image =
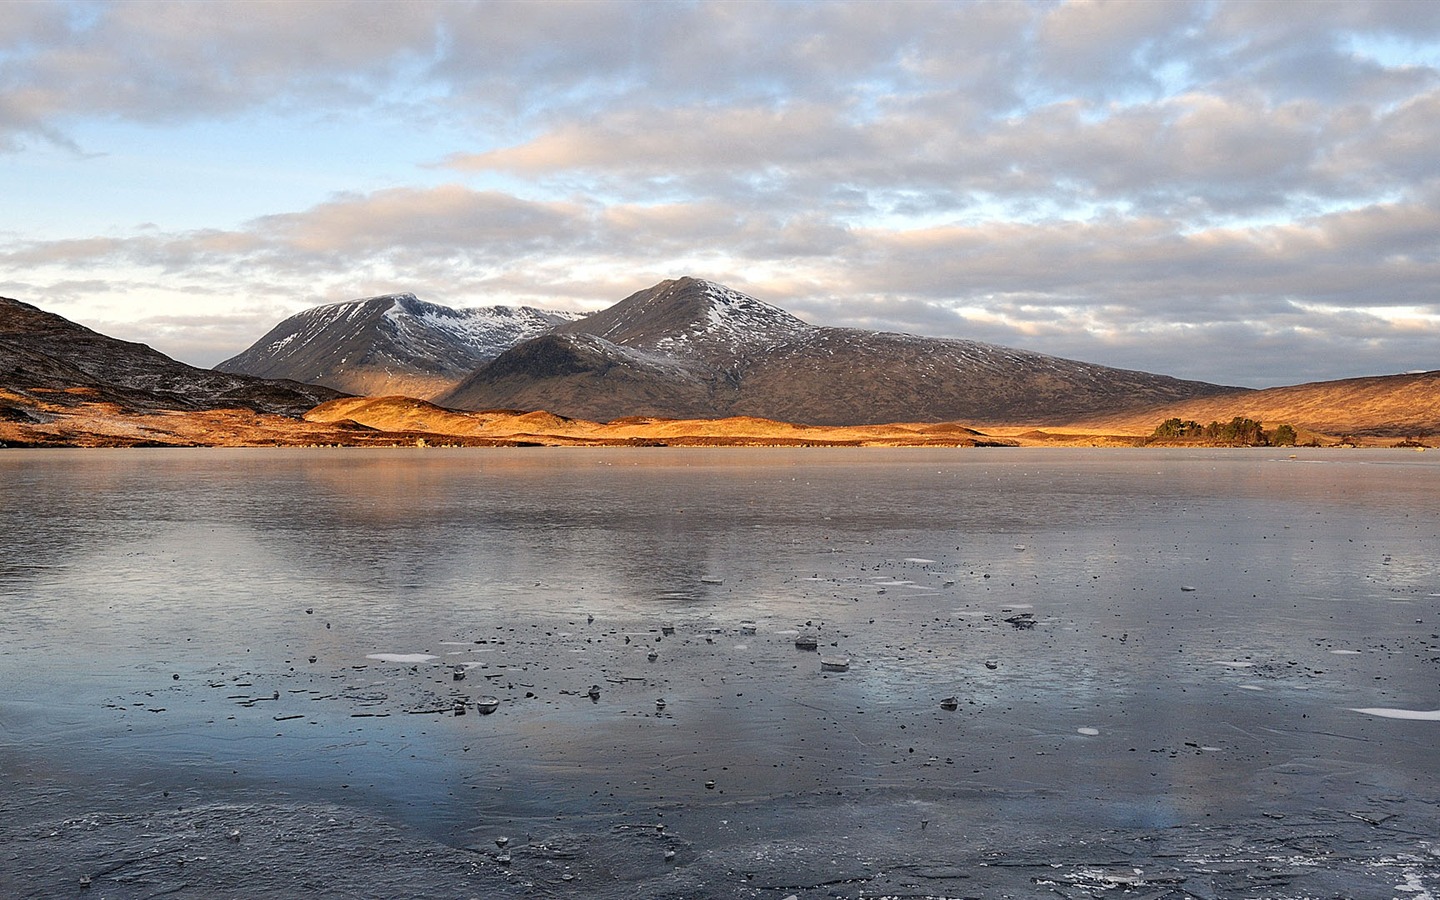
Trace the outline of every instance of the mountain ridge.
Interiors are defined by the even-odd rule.
[[[1218,394],[1171,403],[1054,419],[1031,428],[974,418],[937,421],[899,418],[883,423],[822,426],[742,413],[692,418],[644,414],[632,405],[606,422],[555,414],[539,402],[487,412],[446,409],[407,397],[348,397],[322,387],[215,372],[182,364],[145,345],[111,338],[21,301],[0,298],[0,446],[411,446],[441,443],[469,446],[881,446],[1137,446],[1166,418],[1227,421],[1239,415],[1260,421],[1269,429],[1289,423],[1309,442],[1375,445],[1405,437],[1404,446],[1423,444],[1440,430],[1440,371],[1374,376]],[[606,333],[641,346],[624,344],[577,329],[519,344],[508,358],[522,377],[532,364],[560,377],[599,378],[606,389],[633,379],[633,388],[658,390],[658,401],[673,401],[677,385],[704,399],[735,390],[764,371],[785,373],[784,364],[767,370],[754,362],[825,353],[829,341],[845,365],[856,365],[856,333],[863,351],[891,358],[896,347],[944,358],[957,347],[913,336],[826,329],[780,318],[788,337],[756,354],[729,349],[733,336],[687,331],[685,344],[710,348],[684,357],[676,352],[673,329],[652,329],[646,338],[643,319]],[[1002,374],[1012,364],[1053,358],[959,341],[961,349],[989,348],[971,363],[984,362]],[[1106,368],[1074,364],[1077,372],[1113,389]],[[851,376],[845,385],[859,397],[873,396],[875,381]],[[690,325],[712,321],[706,304],[686,312]],[[745,316],[766,314],[766,307],[741,303]],[[716,365],[743,360],[729,373]],[[1069,384],[1058,374],[1052,388]],[[551,352],[559,358],[529,360]],[[544,378],[529,383],[545,389]]]
[[[709,281],[685,276],[635,293],[604,311],[558,326],[546,335],[516,345],[482,366],[452,390],[432,397],[438,404],[464,409],[526,406],[580,418],[605,420],[630,414],[687,418],[743,415],[817,425],[861,424],[906,421],[976,421],[1040,423],[1096,412],[1109,413],[1206,396],[1243,393],[1249,390],[1102,366],[974,341],[811,325],[768,303]]]

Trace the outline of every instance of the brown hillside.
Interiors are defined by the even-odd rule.
[[[1397,438],[1440,433],[1440,370],[1422,373],[1347,379],[1265,389],[1236,396],[1199,399],[1154,406],[1135,412],[1076,420],[1069,425],[1077,429],[1148,435],[1160,422],[1173,417],[1205,423],[1243,416],[1260,421],[1267,429],[1282,424],[1321,434]]]

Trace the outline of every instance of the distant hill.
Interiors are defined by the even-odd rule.
[[[105,402],[133,412],[206,410],[237,408],[297,418],[313,406],[342,395],[325,387],[222,373],[183,364],[147,346],[109,337],[23,302],[0,297],[0,407],[0,415],[19,416],[36,404],[64,405],[82,402]]]
[[[580,314],[509,306],[457,309],[422,301],[410,293],[401,293],[315,307],[285,319],[245,351],[215,366],[218,371],[301,381],[359,395],[405,394],[426,399],[449,390],[475,369],[518,342],[544,334],[560,324],[579,318]]]
[[[689,418],[750,416],[801,423],[835,425],[930,421],[1041,424],[1207,397],[1244,394],[1245,390],[1096,365],[972,341],[814,326],[762,301],[708,281],[684,278],[662,282],[589,317],[556,326],[549,334],[516,345],[483,366],[453,390],[436,396],[435,403],[460,409],[512,408],[541,409],[568,416],[602,420],[637,415]]]
[[[1242,416],[1259,421],[1268,429],[1283,424],[1328,436],[1354,435],[1402,438],[1407,436],[1440,435],[1440,370],[1420,373],[1365,377],[1271,388],[1235,395],[1207,398],[1151,407],[1122,414],[1087,416],[1068,424],[1078,428],[1148,434],[1156,425],[1172,417],[1206,424]]]

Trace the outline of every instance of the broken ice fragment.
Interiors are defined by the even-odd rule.
[[[1440,721],[1440,709],[1434,710],[1411,710],[1395,708],[1352,708],[1351,711],[1373,716],[1396,719],[1430,721]]]

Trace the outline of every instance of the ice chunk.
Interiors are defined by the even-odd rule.
[[[410,664],[415,664],[437,659],[434,655],[418,653],[411,654],[378,653],[374,654],[367,654],[365,658],[384,662]]]
[[[1393,708],[1352,708],[1351,711],[1373,716],[1387,718],[1411,720],[1440,721],[1440,709],[1434,710],[1412,710]]]

